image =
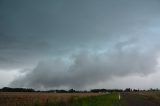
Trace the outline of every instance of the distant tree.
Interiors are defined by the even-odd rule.
[[[123,92],[123,90],[119,89],[92,89],[89,91],[94,93],[103,92],[101,93],[109,92]]]
[[[139,89],[133,89],[133,92],[139,92]]]
[[[123,91],[126,92],[131,92],[133,90],[131,88],[127,88]]]
[[[71,89],[67,92],[72,93],[76,91],[73,89]]]
[[[1,92],[35,92],[35,90],[34,89],[26,88],[15,88],[5,87],[1,89]]]

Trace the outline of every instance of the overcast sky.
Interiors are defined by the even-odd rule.
[[[8,86],[13,87],[28,87],[36,89],[68,89],[72,88],[77,89],[106,88],[123,88],[127,87],[136,88],[147,89],[152,87],[156,88],[160,88],[160,84],[156,82],[160,77],[160,41],[160,0],[1,0],[0,3],[0,87]]]

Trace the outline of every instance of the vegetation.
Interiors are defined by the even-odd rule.
[[[109,92],[123,92],[123,90],[121,89],[92,89],[89,91],[83,90],[85,91],[80,91],[72,89],[66,90],[62,90],[64,89],[60,90],[55,89],[57,90],[51,90],[41,91],[37,91],[33,89],[29,88],[15,88],[5,87],[1,89],[0,88],[0,92],[49,92],[64,93],[87,93],[85,92],[97,93],[102,92],[100,93],[104,92],[102,93]]]
[[[64,103],[63,104],[69,103],[67,102],[71,100],[75,97],[79,98],[95,96],[102,95],[104,94],[98,93],[54,93],[38,92],[1,92],[0,95],[0,106],[47,106],[53,104],[57,105],[55,104],[59,103],[58,104]]]
[[[30,88],[13,88],[5,87],[1,89],[0,90],[2,92],[35,92],[35,90]]]
[[[65,103],[66,102],[59,101],[61,102],[48,102],[44,105],[47,106],[120,106],[120,102],[118,98],[118,93],[112,93],[110,94],[105,94],[97,96],[82,97],[74,96],[73,97],[69,99],[69,101]]]
[[[51,90],[41,91],[37,91],[31,88],[15,88],[5,87],[1,89],[0,88],[0,92],[49,92],[64,93],[85,93],[89,92],[93,93],[97,93],[102,92],[100,93],[104,92],[103,93],[108,92],[112,93],[110,92],[138,92],[147,91],[151,92],[152,91],[157,92],[155,91],[160,91],[157,87],[156,89],[151,88],[147,90],[143,90],[137,89],[126,88],[125,90],[119,89],[92,89],[89,91],[85,91],[87,90],[82,91],[71,89],[67,90],[61,89]]]
[[[33,90],[35,89],[20,88],[9,88],[7,87],[0,89],[0,106],[130,106],[124,104],[136,104],[132,106],[136,106],[138,104],[137,103],[145,104],[151,104],[155,103],[160,105],[160,93],[159,89],[155,89],[143,90],[126,88],[125,90],[117,89],[93,89],[89,91],[78,91],[73,89],[67,90],[58,90],[38,91]],[[119,100],[118,95],[121,94],[122,99],[120,100]]]

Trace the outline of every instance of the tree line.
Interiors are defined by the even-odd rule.
[[[0,88],[0,92],[35,92],[35,90],[30,88],[15,88],[5,87],[1,89]]]
[[[47,90],[45,91],[35,90],[31,88],[15,88],[5,87],[1,89],[0,88],[0,92],[47,92],[62,93],[85,93],[89,92],[94,93],[105,93],[109,92],[107,93],[114,92],[133,92],[148,91],[160,91],[157,87],[156,89],[151,88],[147,90],[133,89],[129,88],[123,89],[125,90],[121,89],[92,89],[88,91],[86,90],[81,91],[72,89],[66,90]]]

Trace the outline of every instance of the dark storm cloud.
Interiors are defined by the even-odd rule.
[[[150,24],[154,24],[156,19],[160,18],[159,11],[159,1],[153,0],[155,1],[145,0],[138,1],[122,0],[118,1],[108,0],[107,1],[103,0],[99,1],[93,0],[82,1],[72,0],[67,1],[63,0],[55,1],[49,0],[45,1],[41,0],[16,0],[12,1],[8,0],[2,0],[0,4],[0,64],[0,68],[18,68],[27,67],[37,62],[42,58],[63,54],[67,52],[72,51],[76,48],[84,48],[104,46],[104,44],[110,43],[111,39],[119,39],[131,36],[138,36],[134,33],[141,31],[142,32],[147,29]]]
[[[89,51],[82,51],[79,53],[68,58],[70,62],[66,61],[67,60],[60,59],[44,61],[38,64],[36,68],[29,72],[24,76],[17,79],[12,82],[10,86],[15,87],[15,86],[22,87],[32,87],[40,89],[43,88],[58,88],[62,87],[69,88],[83,89],[87,86],[94,85],[100,82],[102,82],[108,80],[114,76],[124,76],[128,75],[133,74],[147,75],[156,71],[157,69],[157,57],[158,51],[153,49],[152,50],[148,50],[148,52],[144,52],[140,50],[135,46],[131,46],[135,44],[131,42],[126,41],[128,42],[118,42],[124,45],[120,45],[118,48],[116,44],[115,47],[110,50],[103,53],[97,53]]]
[[[61,86],[78,88],[83,87],[109,79],[113,76],[121,76],[138,73],[139,74],[148,74],[156,70],[159,46],[160,12],[159,14],[160,6],[160,2],[157,0],[101,0],[80,0],[82,1],[74,0],[59,0],[55,1],[51,0],[13,0],[15,1],[7,0],[1,0],[0,3],[0,69],[6,71],[14,69],[21,69],[23,75],[12,82],[10,86],[16,86],[23,87],[23,86],[36,88],[40,87],[44,88],[61,87]],[[86,52],[80,52],[82,51],[88,51]],[[61,58],[56,60],[55,58]]]

